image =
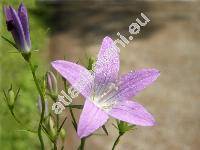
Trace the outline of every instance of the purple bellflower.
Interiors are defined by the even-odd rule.
[[[31,48],[30,32],[29,29],[29,22],[27,10],[25,6],[21,3],[21,4],[18,9],[18,12],[14,11],[16,10],[10,6],[9,7],[5,6],[4,7],[4,11],[6,18],[7,29],[11,32],[15,42],[17,49],[22,53],[29,53]]]
[[[106,123],[109,117],[110,116],[123,121],[133,124],[143,126],[151,126],[155,125],[155,121],[153,116],[140,104],[134,101],[131,101],[131,97],[135,96],[139,92],[156,80],[160,74],[158,70],[154,69],[143,69],[138,71],[130,72],[120,77],[118,76],[119,68],[119,53],[116,48],[113,47],[114,43],[112,39],[108,37],[105,37],[102,44],[98,57],[94,73],[92,74],[85,68],[77,64],[70,62],[61,60],[57,60],[52,62],[52,66],[65,78],[69,81],[71,85],[85,97],[85,103],[79,120],[78,129],[78,136],[82,138],[87,136]]]

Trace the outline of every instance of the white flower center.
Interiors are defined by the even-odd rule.
[[[114,83],[110,83],[110,84],[104,87],[102,87],[101,91],[95,92],[94,90],[94,92],[90,99],[96,106],[103,110],[107,112],[110,111],[117,102],[116,99],[112,98],[116,93],[118,89],[118,86]]]

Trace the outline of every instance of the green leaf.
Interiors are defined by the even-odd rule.
[[[11,45],[16,49],[18,49],[16,44],[15,43],[11,41],[7,38],[3,36],[0,37],[3,39]]]

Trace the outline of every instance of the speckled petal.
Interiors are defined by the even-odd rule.
[[[83,110],[82,111],[78,125],[78,136],[81,138],[85,137],[89,135],[99,128],[100,127],[104,125],[108,119],[108,115],[93,104],[91,101],[87,100],[86,99]]]
[[[51,64],[55,70],[56,69],[66,80],[68,80],[71,85],[80,93],[84,96],[87,97],[89,96],[91,91],[92,91],[93,81],[93,77],[87,69],[77,64],[70,62],[62,60],[58,60],[51,63]]]
[[[141,91],[156,80],[160,74],[158,70],[154,69],[143,69],[138,71],[132,72],[131,72],[121,77],[119,81],[119,87],[118,94],[116,96],[117,98],[122,99],[126,98],[128,99],[134,96],[139,92]]]
[[[119,66],[119,53],[115,47],[112,39],[108,37],[105,37],[103,40],[100,51],[99,50],[98,58],[96,63],[95,72],[95,84],[97,85],[95,88],[95,90],[99,90],[108,83],[115,82],[118,76]]]
[[[29,22],[27,10],[25,6],[24,6],[22,2],[21,5],[19,7],[18,11],[18,15],[20,19],[23,29],[25,37],[27,44],[29,47],[30,49],[31,45],[30,36],[29,26]]]
[[[129,123],[132,124],[143,126],[151,126],[155,125],[155,121],[153,116],[140,104],[132,101],[127,101],[121,101],[113,107],[111,111],[107,113],[111,116],[115,118]]]

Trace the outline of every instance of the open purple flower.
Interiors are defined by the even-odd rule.
[[[14,39],[16,45],[19,51],[23,53],[27,53],[30,52],[31,44],[29,28],[29,21],[27,12],[26,7],[22,4],[21,4],[18,9],[18,12],[14,11],[16,10],[10,6],[9,7],[5,6],[4,7],[4,11],[6,18],[7,29],[11,32]]]
[[[73,87],[77,90],[84,96],[86,100],[84,106],[79,122],[78,127],[78,134],[80,138],[86,137],[100,127],[105,124],[109,117],[110,116],[123,121],[133,124],[143,126],[153,126],[155,123],[153,116],[141,105],[133,101],[131,101],[131,97],[135,96],[138,92],[142,91],[145,87],[155,81],[159,75],[159,71],[155,69],[143,69],[138,71],[130,72],[120,77],[118,76],[119,68],[119,55],[117,50],[114,46],[112,39],[108,37],[105,37],[102,44],[98,57],[94,74],[92,74],[85,68],[77,64],[67,61],[59,60],[52,62],[52,66],[65,78],[71,83]]]

